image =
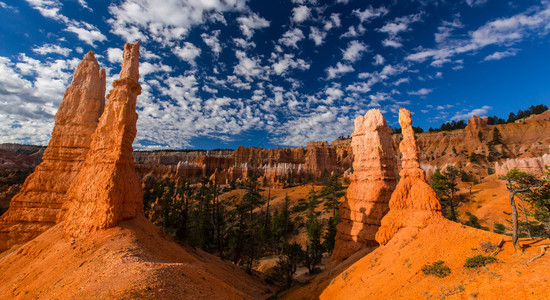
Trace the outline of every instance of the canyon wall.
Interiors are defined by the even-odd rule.
[[[55,224],[57,214],[61,206],[65,201],[65,194],[74,177],[79,171],[90,146],[92,134],[96,128],[99,117],[103,112],[105,101],[105,87],[106,81],[105,70],[101,70],[91,50],[84,57],[75,71],[71,84],[67,89],[55,118],[55,123],[50,141],[42,156],[42,161],[25,181],[19,193],[12,198],[8,211],[0,217],[0,252],[16,244],[22,243],[35,237]]]

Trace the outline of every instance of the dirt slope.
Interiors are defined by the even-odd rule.
[[[0,299],[113,299],[139,298],[144,299],[173,299],[185,297],[187,299],[255,299],[268,297],[269,288],[238,268],[214,256],[187,246],[181,246],[163,237],[157,228],[140,216],[116,227],[96,232],[85,238],[76,240],[63,237],[63,222],[57,225],[18,249],[2,253],[0,257],[0,272],[2,279],[0,285]]]
[[[406,228],[402,230],[386,245],[380,247],[357,262],[335,277],[323,291],[318,291],[321,299],[393,299],[402,298],[406,299],[433,298],[466,299],[470,298],[491,299],[544,299],[550,297],[549,281],[550,283],[550,253],[528,265],[528,261],[539,252],[539,245],[550,244],[548,240],[539,241],[523,252],[515,252],[510,242],[505,244],[502,251],[496,255],[498,262],[479,268],[472,269],[463,267],[466,258],[479,254],[488,255],[480,248],[480,242],[490,242],[496,245],[504,236],[463,226],[449,221],[432,224],[423,229]],[[450,275],[444,279],[425,275],[421,270],[422,266],[442,259],[451,270]],[[311,298],[311,295],[295,293],[293,299]]]

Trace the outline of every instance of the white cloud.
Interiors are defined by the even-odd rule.
[[[109,12],[113,17],[107,21],[111,24],[113,33],[123,37],[126,41],[145,40],[147,34],[155,41],[165,45],[172,45],[174,41],[180,39],[188,33],[190,28],[194,25],[202,24],[215,12],[223,13],[229,11],[244,11],[246,8],[246,0],[233,0],[229,1],[221,0],[199,1],[183,1],[171,0],[163,1],[161,6],[157,0],[122,0],[124,1],[109,5]]]
[[[430,94],[432,91],[432,89],[422,88],[416,91],[411,91],[407,93],[410,95],[415,95],[424,96]]]
[[[354,10],[353,11],[353,15],[354,14],[359,18],[361,23],[368,21],[371,19],[386,15],[389,11],[386,7],[382,7],[375,9],[372,6],[362,11],[358,9]]]
[[[121,63],[122,61],[122,49],[118,48],[108,48],[107,51],[107,59],[109,62],[116,63]]]
[[[201,54],[201,50],[193,44],[189,42],[185,42],[183,47],[177,46],[172,50],[173,52],[176,56],[194,66],[196,65],[195,59]]]
[[[482,116],[487,114],[490,109],[491,111],[492,107],[490,106],[482,106],[481,108],[477,108],[470,111],[466,111],[458,112],[450,119],[453,120],[462,120],[471,118],[472,115],[475,115]]]
[[[214,53],[216,57],[221,53],[222,49],[219,40],[220,30],[214,30],[211,35],[204,33],[201,34],[201,37],[206,45],[208,45]]]
[[[466,0],[466,2],[469,6],[473,7],[474,6],[480,6],[486,3],[488,1],[486,0]]]
[[[347,61],[354,62],[358,60],[362,57],[363,52],[367,51],[368,49],[367,45],[366,45],[362,42],[360,42],[356,40],[349,42],[347,49],[343,50],[343,59]]]
[[[58,21],[67,22],[70,20],[59,12],[62,7],[62,3],[57,0],[26,0],[31,7],[39,11],[42,16],[53,19]]]
[[[513,49],[511,50],[499,52],[499,51],[492,53],[494,54],[489,55],[484,58],[484,61],[497,60],[499,60],[506,57],[515,56],[517,53],[517,51]]]
[[[66,31],[75,33],[79,39],[83,41],[92,46],[95,46],[95,42],[97,41],[101,42],[107,40],[107,37],[103,34],[101,32],[97,27],[86,22],[80,21],[81,22],[74,21],[70,21],[67,26]]]
[[[300,29],[296,28],[294,28],[284,33],[282,37],[278,40],[279,42],[280,43],[288,47],[298,48],[297,43],[305,38],[304,34],[303,33]]]
[[[93,11],[87,4],[86,0],[78,0],[78,3],[84,8],[91,12],[92,11]]]
[[[325,24],[323,27],[325,31],[328,31],[334,28],[337,28],[341,26],[341,22],[340,17],[338,13],[332,13],[329,20],[323,20],[324,24]]]
[[[349,65],[345,65],[340,62],[338,62],[335,67],[329,67],[326,69],[327,75],[327,79],[333,79],[341,76],[346,73],[348,73],[354,71],[353,67]]]
[[[318,27],[310,27],[310,31],[309,38],[314,41],[315,45],[318,46],[322,45],[326,37],[327,33],[317,28]]]
[[[422,49],[415,53],[409,55],[405,58],[411,61],[422,62],[428,59],[436,61],[435,67],[448,60],[452,57],[459,54],[476,51],[490,45],[506,46],[507,47],[522,40],[527,36],[535,34],[546,35],[550,32],[550,2],[537,10],[529,10],[523,13],[517,14],[511,17],[498,19],[487,23],[477,29],[470,32],[468,38],[452,40],[444,39],[444,43],[439,44],[437,48],[433,49]],[[454,68],[461,67],[456,65]]]
[[[44,55],[50,54],[52,53],[59,54],[65,57],[69,55],[72,50],[68,48],[60,47],[59,45],[49,44],[45,44],[41,46],[33,48],[32,51],[39,54]]]
[[[384,57],[382,55],[378,54],[377,53],[374,57],[374,60],[373,65],[383,65],[385,61]]]
[[[294,7],[292,11],[293,11],[293,13],[292,20],[297,23],[300,23],[305,21],[311,17],[311,10],[307,6],[301,5],[303,6]]]
[[[248,82],[252,82],[254,78],[260,78],[267,79],[266,72],[266,67],[261,66],[261,62],[259,58],[249,58],[244,51],[238,50],[235,53],[235,55],[240,62],[234,67],[234,73],[237,75],[244,76]]]
[[[382,45],[388,47],[399,48],[403,46],[403,44],[399,41],[400,40],[396,37],[392,39],[388,38],[383,40]]]
[[[292,69],[297,69],[304,70],[309,69],[310,65],[302,59],[294,59],[294,55],[292,54],[284,54],[283,57],[277,57],[276,63],[275,61],[272,66],[273,70],[277,75],[282,75],[280,74],[286,73],[287,70]]]
[[[252,38],[255,30],[265,28],[270,26],[270,22],[256,14],[257,13],[252,13],[246,16],[242,16],[237,18],[237,22],[240,24],[240,28],[243,34],[248,39]]]

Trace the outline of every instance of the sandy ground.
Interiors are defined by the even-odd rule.
[[[468,227],[449,221],[429,225],[423,229],[408,228],[400,231],[388,244],[377,249],[343,270],[334,270],[325,272],[324,281],[314,281],[309,285],[293,289],[285,295],[285,299],[360,299],[499,299],[548,299],[550,295],[549,282],[550,253],[530,263],[527,262],[539,253],[541,245],[550,245],[550,240],[537,240],[533,242],[522,242],[528,247],[522,252],[516,252],[510,242],[505,243],[502,251],[495,255],[497,262],[480,268],[467,268],[463,266],[466,258],[479,254],[488,255],[494,250],[485,251],[480,242],[496,244],[503,238],[507,237]],[[424,274],[421,270],[424,265],[432,263],[442,259],[451,270],[450,276],[440,278]]]
[[[82,239],[75,240],[64,237],[63,223],[59,224],[17,249],[2,253],[0,257],[0,273],[2,277],[0,285],[0,299],[131,299],[225,299],[252,299],[265,298],[274,291],[240,269],[214,256],[187,246],[182,246],[164,237],[157,228],[142,217],[139,217],[108,230],[96,232]]]

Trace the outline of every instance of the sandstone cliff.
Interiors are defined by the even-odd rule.
[[[420,228],[424,227],[431,221],[436,221],[443,218],[441,211],[441,204],[434,191],[425,181],[425,173],[420,167],[418,159],[418,150],[412,125],[411,112],[401,107],[399,114],[399,122],[401,126],[403,134],[403,139],[400,144],[401,159],[402,169],[399,174],[400,180],[391,197],[389,204],[390,209],[388,213],[382,220],[380,229],[376,234],[376,241],[384,246],[401,228],[408,227],[413,227]]]
[[[341,221],[337,227],[337,231],[335,248],[331,258],[331,264],[337,264],[363,248],[378,247],[375,237],[380,225],[382,218],[388,211],[388,203],[396,184],[396,165],[392,146],[391,131],[387,126],[386,121],[379,109],[374,109],[367,112],[365,116],[361,116],[355,119],[355,128],[352,138],[351,146],[355,157],[353,164],[354,171],[351,177],[351,182],[347,190],[345,199],[340,208],[340,215]]]
[[[11,201],[9,210],[0,218],[0,252],[11,246],[28,241],[54,225],[58,211],[65,200],[65,194],[74,177],[79,171],[90,146],[92,134],[96,128],[99,117],[103,111],[105,103],[105,71],[101,69],[91,50],[84,57],[75,71],[71,84],[67,89],[55,118],[55,123],[50,142],[43,155],[42,161],[25,181],[21,190]]]
[[[60,216],[64,221],[65,229],[68,234],[77,237],[94,230],[110,228],[122,221],[132,218],[143,213],[143,193],[135,171],[132,153],[132,144],[137,132],[136,128],[137,116],[135,109],[137,96],[142,92],[139,83],[139,42],[132,44],[126,44],[124,48],[122,65],[119,79],[113,82],[114,89],[109,93],[106,108],[92,137],[90,148],[83,165],[67,192],[67,201]]]

